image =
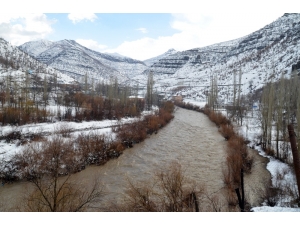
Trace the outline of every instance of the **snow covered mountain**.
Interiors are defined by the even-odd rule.
[[[17,47],[13,46],[8,42],[0,37],[0,78],[2,81],[5,77],[9,76],[13,77],[16,82],[20,82],[21,86],[25,75],[26,71],[32,74],[34,73],[42,79],[46,77],[50,79],[55,75],[57,78],[57,82],[62,84],[66,84],[77,83],[74,79],[43,63],[35,59],[26,53],[22,51]]]
[[[300,14],[290,13],[284,15],[261,29],[241,38],[201,48],[197,48],[172,54],[160,60],[148,68],[154,72],[155,85],[155,89],[163,93],[169,94],[177,94],[200,101],[205,101],[206,97],[205,93],[209,90],[212,76],[217,76],[220,96],[225,101],[230,101],[230,90],[232,93],[232,86],[235,74],[241,73],[241,88],[242,94],[246,94],[257,89],[261,88],[264,84],[272,79],[274,81],[279,80],[282,74],[287,77],[291,74],[292,66],[297,64],[300,60]],[[147,76],[146,74],[135,77],[134,79],[146,84]]]
[[[180,52],[175,53],[162,58],[157,62],[152,65],[149,69],[152,70],[156,74],[174,74],[178,70],[185,66],[186,64],[191,66],[195,66],[209,63],[215,61],[215,62],[220,61],[223,57],[239,40],[234,41],[225,42],[201,48],[197,48]]]
[[[161,59],[165,58],[170,55],[175,54],[177,51],[174,49],[169,49],[168,51],[158,56],[145,60],[144,59],[144,63],[148,66],[152,66],[155,62],[156,63]]]
[[[50,48],[53,44],[53,42],[46,40],[39,40],[41,41],[29,42],[28,42],[22,46],[23,47],[19,49],[21,49],[25,52],[27,52],[30,56],[35,57],[41,53],[45,51]]]
[[[88,73],[89,77],[98,80],[108,80],[112,77],[116,77],[121,81],[127,80],[128,78],[142,73],[147,67],[143,62],[126,57],[123,57],[110,54],[106,54],[94,51],[83,46],[72,40],[64,40],[53,42],[42,40],[40,41],[28,42],[18,47],[27,52],[38,60],[52,66],[63,73],[67,74],[77,79],[79,79]]]
[[[292,66],[297,64],[300,60],[300,14],[290,13],[284,15],[261,29],[241,38],[204,47],[177,52],[173,48],[161,55],[147,60],[143,62],[114,54],[106,54],[93,51],[80,45],[74,41],[70,40],[64,40],[56,42],[43,41],[29,42],[19,47],[37,59],[57,69],[63,73],[72,76],[78,80],[87,73],[92,77],[99,80],[103,79],[108,80],[111,76],[118,77],[119,81],[127,81],[126,83],[134,85],[138,82],[140,88],[145,87],[147,82],[147,76],[149,71],[153,71],[155,82],[154,89],[169,96],[175,94],[179,94],[189,98],[201,101],[205,101],[212,77],[216,76],[218,79],[220,98],[225,101],[230,101],[234,77],[234,74],[241,74],[241,90],[243,95],[260,88],[271,79],[274,81],[279,80],[281,75],[288,76],[291,74]]]

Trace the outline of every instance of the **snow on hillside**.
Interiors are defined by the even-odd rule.
[[[145,60],[144,59],[144,63],[148,66],[152,66],[153,64],[158,62],[159,60],[164,58],[168,56],[176,53],[177,51],[174,49],[169,49],[168,51],[158,56]]]
[[[41,41],[33,42],[29,42],[25,45],[23,46],[25,47],[21,49],[26,52],[30,55],[34,57],[35,57],[48,49],[53,45],[53,42],[46,40],[39,40]]]
[[[110,55],[114,57],[122,57],[120,58],[125,57],[127,56],[124,56],[116,52],[112,53],[105,52],[105,54]]]
[[[45,43],[50,43],[44,40],[38,41],[28,42],[18,47],[30,54],[38,60],[43,62],[79,80],[88,72],[89,77],[100,81],[102,80],[109,81],[110,77],[117,77],[119,81],[124,81],[131,77],[143,72],[147,67],[143,62],[126,57],[118,55],[100,53],[87,48],[79,44],[73,40],[64,40],[53,42],[47,46]]]
[[[36,60],[26,53],[22,51],[18,48],[13,46],[3,39],[0,38],[0,56],[14,64],[13,67],[11,65],[7,66],[0,64],[0,77],[2,80],[9,76],[13,77],[13,80],[20,82],[21,87],[25,77],[25,73],[30,71],[30,74],[37,74],[42,80],[45,77],[49,78],[55,75],[57,76],[57,82],[63,84],[69,84],[77,82],[69,76],[58,71],[51,67]],[[47,46],[50,42],[42,42]],[[40,50],[35,50],[38,51]]]
[[[139,82],[139,87],[146,87],[147,79],[150,70],[154,72],[155,90],[159,92],[164,93],[168,96],[174,95],[181,95],[196,100],[200,100],[204,101],[211,82],[212,76],[217,76],[218,80],[220,99],[225,103],[232,100],[229,94],[232,90],[233,78],[234,74],[242,73],[241,90],[243,94],[260,89],[270,78],[274,72],[273,81],[278,80],[282,74],[289,77],[292,65],[296,64],[300,59],[300,36],[298,31],[300,26],[300,14],[293,13],[284,15],[272,23],[267,25],[261,29],[246,36],[237,39],[199,48],[178,52],[172,49],[161,55],[147,60],[143,62],[119,55],[99,53],[84,47],[72,40],[64,40],[56,42],[41,41],[24,43],[20,48],[25,50],[43,62],[80,81],[87,72],[89,77],[99,81],[104,80],[108,81],[111,77],[118,77],[119,82],[135,85]]]
[[[277,20],[261,29],[246,36],[235,40],[216,44],[201,48],[197,48],[173,54],[166,57],[153,64],[150,68],[154,72],[155,88],[158,92],[165,93],[169,96],[174,95],[182,95],[187,98],[191,98],[198,101],[205,101],[207,92],[211,83],[211,78],[216,75],[219,87],[220,99],[224,102],[231,101],[231,97],[229,93],[232,92],[233,78],[235,73],[238,81],[238,76],[241,72],[241,90],[243,95],[261,88],[266,82],[279,80],[282,74],[287,77],[291,74],[292,65],[300,61],[300,14],[286,14]],[[143,77],[142,75],[132,78],[140,81],[145,87],[147,80],[147,73]]]

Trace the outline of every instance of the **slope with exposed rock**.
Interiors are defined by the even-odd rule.
[[[167,95],[180,95],[200,101],[205,101],[211,82],[213,76],[217,77],[220,100],[226,101],[231,101],[232,87],[235,73],[238,78],[241,73],[241,94],[246,94],[261,88],[266,82],[279,80],[281,75],[288,76],[291,74],[292,66],[295,68],[300,59],[300,14],[292,13],[284,15],[261,29],[241,38],[201,48],[197,48],[185,51],[175,53],[159,60],[158,62],[153,64],[150,68],[154,73],[154,77],[156,81],[155,86],[156,90]],[[146,84],[146,76],[140,76],[134,78]]]
[[[109,54],[100,53],[87,48],[79,44],[73,40],[65,40],[54,42],[50,42],[43,40],[40,41],[28,42],[18,47],[27,52],[40,61],[52,66],[63,73],[67,74],[77,79],[83,77],[86,73],[97,80],[108,80],[112,77],[116,77],[122,81],[127,79],[132,76],[139,74],[145,70],[147,66],[143,62],[126,57],[116,56]]]

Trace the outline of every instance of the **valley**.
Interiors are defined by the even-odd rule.
[[[97,177],[105,194],[97,203],[93,204],[89,211],[116,211],[124,204],[126,204],[127,193],[130,188],[129,181],[135,184],[145,186],[152,186],[155,179],[154,174],[161,170],[165,170],[166,165],[172,165],[172,163],[178,163],[182,168],[184,176],[184,180],[194,185],[195,190],[202,190],[203,194],[199,193],[199,198],[201,198],[200,211],[205,212],[215,211],[211,204],[212,198],[220,211],[239,211],[238,207],[229,207],[226,198],[226,188],[223,183],[222,178],[222,171],[225,165],[225,142],[212,122],[207,119],[205,115],[184,109],[178,108],[174,114],[175,118],[169,125],[143,142],[136,145],[132,148],[127,150],[119,157],[108,162],[102,166],[91,166],[82,171],[71,176],[75,183],[81,183],[87,188],[92,185],[95,178]],[[252,207],[259,206],[261,202],[258,197],[256,191],[264,188],[263,184],[264,180],[270,179],[270,173],[265,169],[266,163],[262,156],[256,156],[256,163],[263,162],[262,166],[256,166],[252,173],[245,178],[247,197]],[[14,202],[22,201],[22,196],[27,193],[23,191],[32,188],[28,182],[5,184],[0,191],[0,196],[3,196],[9,204],[8,210],[11,211],[17,210]]]
[[[300,88],[299,70],[300,54],[300,13],[285,13],[275,21],[252,33],[237,39],[202,47],[178,51],[172,48],[160,55],[143,61],[116,54],[103,53],[92,50],[70,39],[56,41],[40,40],[27,42],[19,46],[14,46],[0,37],[0,181],[0,211],[200,211],[204,212],[219,211],[299,211],[299,195],[287,125],[292,124],[295,129],[296,135],[300,136]],[[55,186],[60,185],[62,191],[68,189],[73,197],[55,209],[44,196],[53,196],[52,192],[39,193],[36,189],[43,190],[43,185]],[[242,178],[238,177],[241,170],[245,177],[246,202],[242,208],[235,190],[241,188]],[[176,186],[176,196],[164,195],[170,187],[163,182],[170,178],[168,184]],[[83,200],[87,201],[82,208],[73,208]],[[29,202],[41,198],[42,205]],[[20,201],[24,201],[22,206],[16,206]],[[92,186],[97,179],[97,186]]]

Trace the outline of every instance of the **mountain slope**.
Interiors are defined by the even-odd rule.
[[[43,63],[38,61],[26,53],[22,51],[18,48],[13,46],[8,42],[0,37],[0,60],[1,58],[0,67],[0,76],[3,80],[8,75],[13,77],[17,81],[22,82],[22,77],[26,77],[25,76],[26,71],[30,71],[36,74],[42,79],[46,76],[46,77],[50,78],[57,75],[58,83],[66,84],[75,83],[76,81],[72,78]]]
[[[156,63],[161,59],[165,58],[170,55],[175,54],[177,51],[174,49],[169,49],[168,51],[158,56],[145,60],[144,59],[144,63],[148,66],[152,66],[155,62]]]
[[[116,56],[109,54],[100,53],[87,48],[79,44],[73,40],[63,40],[56,42],[52,42],[50,43],[43,40],[42,41],[28,42],[18,47],[27,52],[40,61],[52,66],[60,71],[73,77],[79,79],[87,73],[92,77],[98,80],[105,79],[103,80],[108,80],[112,77],[116,77],[122,81],[128,79],[128,77],[134,76],[144,71],[147,67],[143,62],[126,57]]]
[[[279,80],[282,73],[287,77],[291,75],[292,66],[297,64],[300,60],[300,14],[284,14],[284,15],[265,27],[244,37],[235,40],[212,45],[206,47],[193,49],[176,53],[159,60],[159,62],[153,64],[150,68],[154,73],[154,77],[156,81],[155,88],[159,91],[169,94],[179,94],[205,102],[207,92],[211,83],[211,77],[216,76],[218,81],[220,97],[224,101],[231,101],[232,96],[228,95],[232,90],[232,86],[235,74],[241,73],[241,90],[243,95],[262,87],[266,82]],[[135,79],[146,84],[146,75],[135,77]]]

